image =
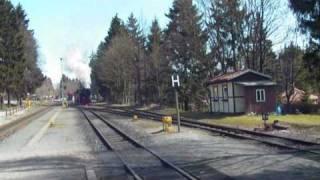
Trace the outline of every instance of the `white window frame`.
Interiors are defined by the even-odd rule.
[[[229,96],[228,89],[228,84],[224,84],[223,86],[222,84],[223,99],[224,101],[228,100]],[[227,90],[225,93],[225,88]]]
[[[265,89],[256,89],[256,102],[266,102],[266,96]],[[259,93],[259,97],[258,99],[258,95]]]
[[[213,97],[214,101],[218,101],[219,99],[218,90],[218,86],[213,86]]]

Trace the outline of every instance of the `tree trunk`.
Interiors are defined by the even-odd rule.
[[[187,111],[189,110],[189,99],[187,98],[185,98],[184,103],[184,110]]]
[[[22,106],[22,99],[20,95],[16,94],[17,106]]]
[[[263,26],[264,24],[264,1],[262,0],[260,5],[261,7],[261,12],[259,20],[260,20],[259,25],[260,26],[259,29],[259,47],[260,45],[259,50],[260,60],[259,65],[260,65],[259,69],[262,74],[263,72],[264,56],[263,52],[264,48],[263,49],[265,39],[264,38]]]
[[[3,97],[4,96],[0,95],[0,105],[2,110],[3,108],[3,102],[4,104],[3,100]]]
[[[290,95],[287,94],[286,97],[287,101],[286,106],[286,113],[291,113],[291,106],[290,99]]]
[[[159,103],[161,104],[161,88],[159,84],[157,86],[158,94],[158,98],[157,98]]]
[[[8,89],[7,92],[7,107],[10,107],[11,103],[10,95],[10,91]]]
[[[140,70],[138,67],[137,75],[138,91],[137,95],[138,101],[138,105],[141,105],[142,103],[141,87],[141,79]]]

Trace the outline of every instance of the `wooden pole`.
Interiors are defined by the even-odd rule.
[[[176,106],[177,117],[178,125],[178,132],[180,132],[180,119],[179,104],[178,92],[177,88],[175,88],[175,92]]]

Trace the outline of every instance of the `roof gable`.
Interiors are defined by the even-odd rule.
[[[249,81],[266,80],[270,80],[271,82],[271,76],[249,69],[246,70],[229,73],[215,77],[209,80],[208,83],[209,84],[214,84],[226,82],[233,81]]]

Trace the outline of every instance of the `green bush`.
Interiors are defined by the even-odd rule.
[[[319,113],[320,109],[320,106],[318,105],[312,104],[306,102],[299,104],[295,105],[291,105],[292,112],[294,113],[298,113],[298,112],[306,114],[315,113]]]

